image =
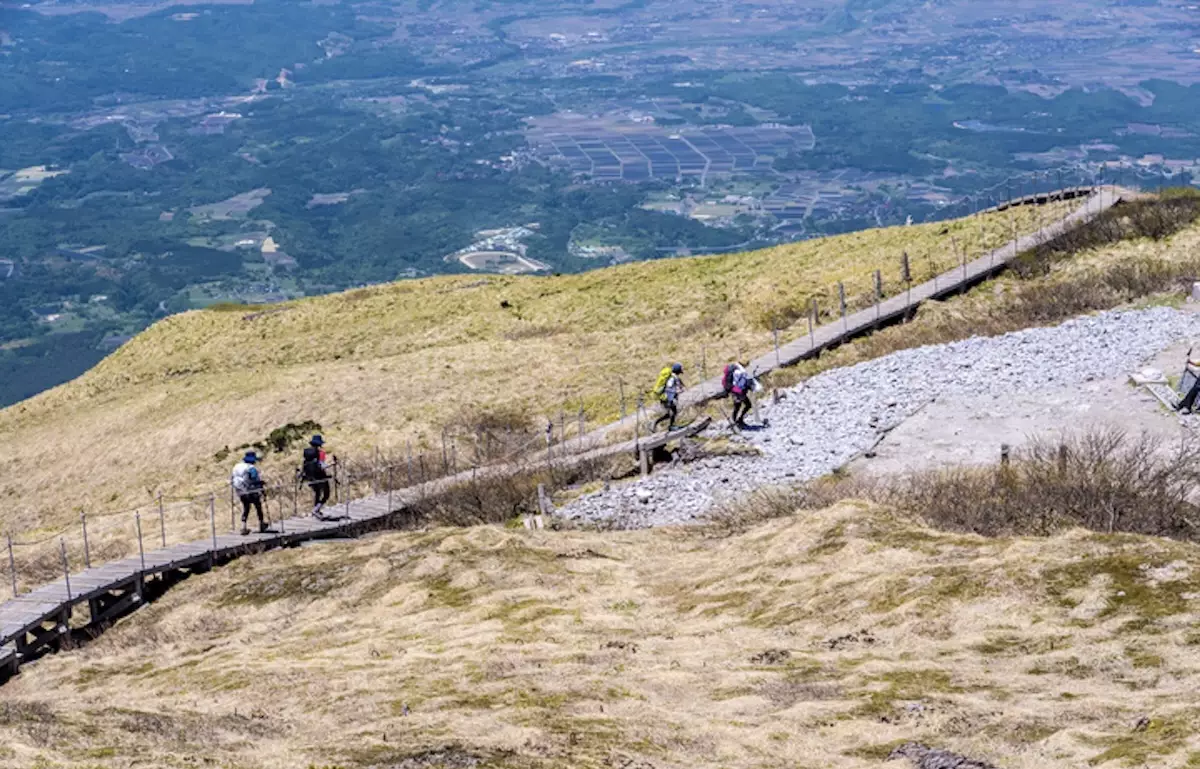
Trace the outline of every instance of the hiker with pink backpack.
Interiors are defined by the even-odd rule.
[[[723,373],[723,388],[727,396],[732,397],[733,401],[733,407],[731,420],[732,426],[739,428],[746,428],[745,419],[752,409],[749,393],[758,389],[759,385],[756,380],[746,369],[744,365],[737,361],[726,366]]]

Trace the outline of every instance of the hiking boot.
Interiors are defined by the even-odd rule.
[[[250,529],[244,526],[240,532],[242,536],[248,536],[250,533]]]
[[[259,528],[259,533],[267,533],[270,531],[269,524],[265,523],[260,523]]]

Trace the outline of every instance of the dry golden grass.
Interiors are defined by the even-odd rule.
[[[440,447],[440,429],[488,411],[516,411],[541,420],[567,406],[568,433],[581,402],[593,425],[618,413],[618,379],[623,379],[632,404],[637,389],[648,389],[664,361],[682,360],[695,380],[703,356],[712,377],[727,360],[770,348],[770,318],[787,321],[802,313],[814,292],[831,296],[833,281],[845,279],[851,299],[870,290],[870,272],[884,267],[888,290],[896,290],[900,253],[909,252],[916,280],[957,263],[955,248],[973,255],[1006,241],[1013,230],[1030,231],[1075,204],[1066,203],[938,224],[877,230],[737,255],[657,261],[562,277],[445,277],[370,288],[258,310],[206,311],[173,316],[155,325],[78,380],[0,412],[0,430],[7,438],[6,472],[0,486],[0,528],[36,536],[76,522],[81,509],[94,517],[106,511],[151,504],[155,494],[189,495],[221,483],[232,461],[214,458],[225,447],[255,442],[283,424],[311,419],[323,425],[337,453],[365,457],[377,446],[398,451],[410,440],[418,447]],[[275,457],[263,465],[276,478],[290,474],[294,457]]]
[[[772,521],[731,537],[714,537],[696,529],[613,533],[513,531],[490,527],[387,534],[369,540],[266,554],[191,579],[85,648],[44,658],[4,687],[0,714],[0,767],[122,766],[321,767],[876,767],[897,742],[916,740],[988,760],[1007,769],[1196,765],[1200,760],[1200,712],[1192,697],[1200,678],[1200,635],[1196,632],[1200,553],[1194,545],[1142,537],[1074,532],[1052,538],[987,539],[933,532],[866,504],[845,503],[831,509]]]
[[[996,335],[1028,327],[1055,323],[1085,312],[1141,302],[1175,301],[1200,274],[1200,225],[1193,225],[1159,241],[1142,237],[1082,252],[1052,263],[1047,274],[1022,277],[1010,271],[965,295],[923,305],[910,323],[882,330],[771,376],[771,384],[782,387],[826,370],[880,357],[896,350],[957,340],[976,335]]]

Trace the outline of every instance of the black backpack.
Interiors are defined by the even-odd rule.
[[[327,479],[327,474],[320,461],[319,451],[313,447],[309,447],[304,450],[303,457],[303,463],[301,472],[303,480],[310,481],[318,481]]]

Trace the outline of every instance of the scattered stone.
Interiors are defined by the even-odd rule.
[[[888,757],[889,761],[906,758],[918,769],[998,769],[995,765],[985,762],[965,757],[948,751],[930,748],[919,743],[907,743],[895,749]]]
[[[825,476],[876,446],[880,438],[940,396],[983,398],[1037,391],[1054,382],[1081,382],[1100,371],[1104,377],[1141,369],[1144,361],[1177,341],[1200,334],[1200,316],[1164,306],[1135,311],[1114,311],[1074,319],[1055,327],[1028,329],[997,337],[976,337],[948,344],[903,350],[881,358],[825,372],[788,391],[777,403],[763,397],[758,406],[772,427],[728,436],[731,445],[744,445],[758,453],[712,457],[703,462],[658,468],[651,476],[576,498],[559,512],[567,518],[622,529],[684,524],[703,519],[715,507],[737,501],[758,488],[804,482]],[[1063,352],[1085,350],[1086,355]]]
[[[879,640],[868,630],[864,629],[856,632],[836,637],[825,641],[825,646],[829,649],[835,651],[858,645],[875,645]]]
[[[621,640],[611,640],[604,643],[601,648],[606,649],[627,651],[631,653],[637,653],[638,647],[635,643]]]
[[[750,662],[756,665],[772,666],[781,664],[787,661],[791,658],[791,654],[788,650],[778,649],[769,649],[751,657]]]

